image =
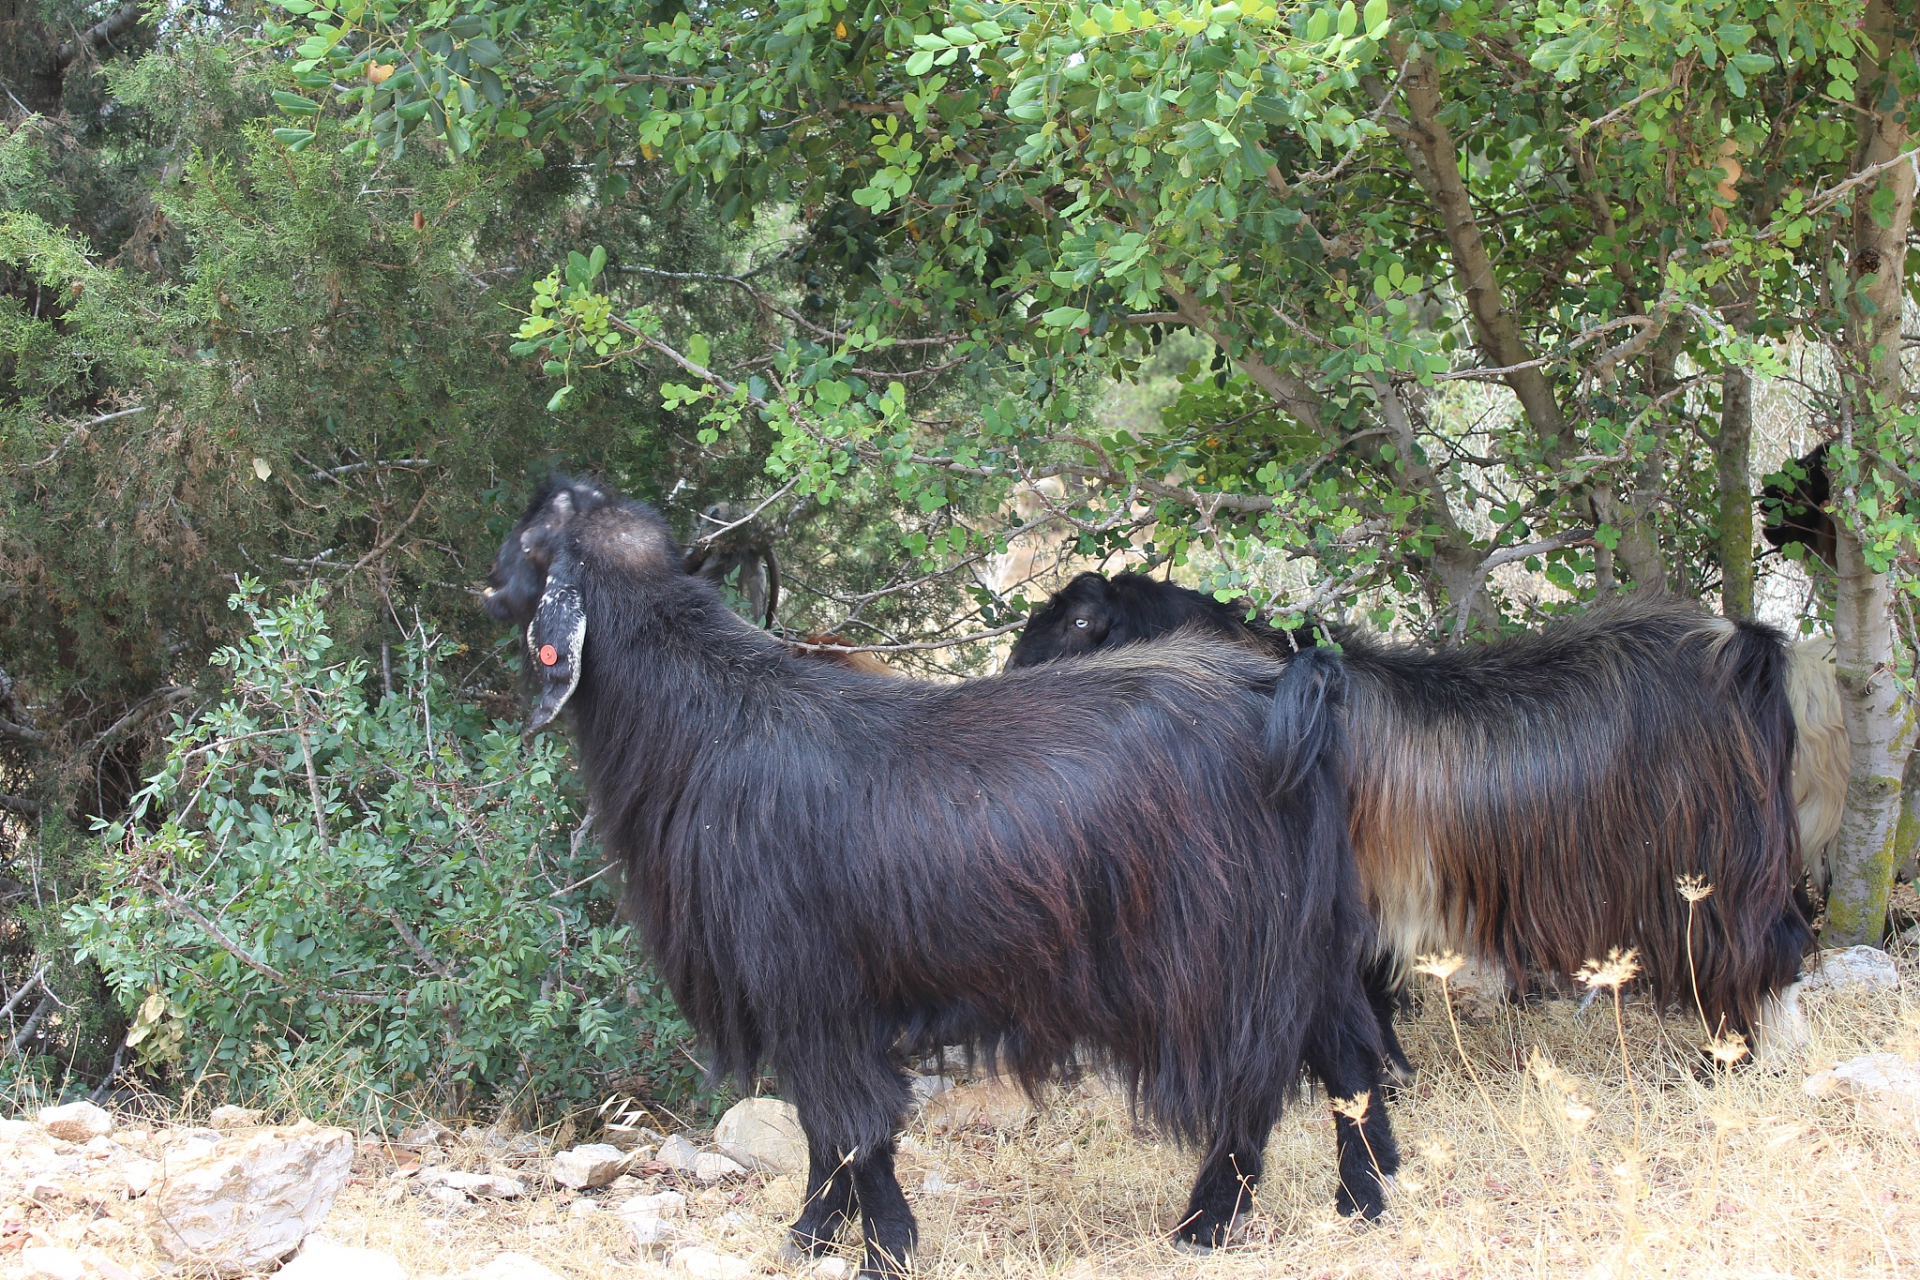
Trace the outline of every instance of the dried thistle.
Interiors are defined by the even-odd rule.
[[[1719,1063],[1730,1067],[1750,1052],[1745,1035],[1738,1032],[1727,1032],[1711,1038],[1704,1047]]]
[[[1419,1149],[1423,1157],[1437,1168],[1444,1167],[1453,1160],[1455,1153],[1452,1144],[1444,1139],[1436,1139],[1421,1144]]]
[[[1358,1124],[1363,1122],[1369,1110],[1371,1091],[1365,1091],[1349,1099],[1330,1098],[1330,1105],[1335,1112]]]
[[[1576,1132],[1581,1131],[1594,1119],[1597,1113],[1593,1107],[1575,1098],[1569,1098],[1563,1104],[1565,1113],[1570,1125]]]
[[[1415,971],[1431,976],[1444,982],[1466,965],[1465,958],[1456,952],[1449,951],[1441,954],[1416,957]]]
[[[1606,987],[1617,990],[1640,972],[1636,948],[1623,952],[1618,947],[1610,949],[1605,963],[1589,960],[1575,976],[1590,988]]]
[[[1686,875],[1677,878],[1676,885],[1681,896],[1690,903],[1698,903],[1712,894],[1714,887],[1695,875]]]

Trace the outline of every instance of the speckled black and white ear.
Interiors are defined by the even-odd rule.
[[[526,737],[540,732],[557,717],[579,684],[587,625],[578,578],[578,563],[569,552],[554,553],[545,577],[544,590],[526,633],[528,656],[535,679],[536,695],[525,730]]]

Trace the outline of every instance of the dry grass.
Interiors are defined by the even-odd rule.
[[[1333,1213],[1332,1125],[1324,1098],[1304,1099],[1274,1131],[1267,1175],[1242,1243],[1203,1259],[1178,1254],[1165,1242],[1196,1166],[1193,1154],[1137,1134],[1122,1102],[1094,1081],[1057,1093],[1050,1108],[1014,1131],[909,1132],[899,1168],[922,1225],[921,1277],[1184,1277],[1251,1280],[1255,1277],[1723,1277],[1867,1278],[1920,1275],[1920,1133],[1885,1131],[1842,1101],[1809,1099],[1800,1088],[1807,1073],[1868,1051],[1920,1057],[1920,960],[1910,945],[1898,953],[1904,982],[1897,992],[1810,992],[1803,1001],[1813,1037],[1801,1059],[1773,1069],[1703,1070],[1692,1028],[1677,1015],[1660,1021],[1630,987],[1617,1013],[1606,991],[1585,1011],[1566,998],[1511,1005],[1443,999],[1431,984],[1403,1032],[1421,1079],[1393,1108],[1406,1161],[1385,1220],[1359,1226]],[[393,1180],[390,1154],[369,1143],[325,1230],[338,1241],[392,1251],[416,1277],[454,1274],[509,1250],[536,1258],[571,1280],[614,1280],[662,1273],[660,1259],[635,1253],[614,1215],[575,1216],[570,1192],[450,1211]],[[641,1191],[677,1184],[689,1193],[688,1233],[768,1274],[786,1274],[776,1255],[803,1191],[800,1178],[751,1179],[710,1189],[672,1183],[670,1176],[649,1178]],[[146,1277],[156,1272],[150,1249],[87,1213],[29,1213],[38,1239],[97,1248]],[[460,1147],[457,1162],[485,1168],[486,1149]],[[930,1173],[952,1189],[922,1190]]]
[[[1393,1111],[1406,1160],[1387,1219],[1366,1226],[1340,1219],[1332,1210],[1332,1125],[1323,1099],[1308,1100],[1275,1130],[1268,1173],[1243,1243],[1206,1258],[1187,1258],[1166,1245],[1163,1233],[1182,1207],[1195,1159],[1173,1146],[1138,1138],[1122,1104],[1095,1083],[1071,1091],[1019,1132],[911,1133],[899,1163],[923,1229],[918,1274],[929,1277],[1042,1276],[1320,1277],[1693,1276],[1891,1277],[1920,1275],[1920,1134],[1887,1132],[1856,1115],[1851,1103],[1809,1099],[1800,1087],[1807,1072],[1862,1053],[1889,1050],[1920,1057],[1920,977],[1909,949],[1900,992],[1808,994],[1812,1040],[1801,1063],[1705,1074],[1689,1027],[1676,1016],[1661,1022],[1629,989],[1618,1017],[1605,993],[1586,1010],[1559,998],[1457,1017],[1460,1054],[1445,1004],[1430,987],[1404,1038],[1422,1078]],[[385,1181],[375,1171],[343,1197],[326,1229],[339,1240],[391,1249],[416,1274],[453,1272],[513,1249],[580,1280],[650,1273],[659,1263],[635,1256],[611,1215],[576,1219],[556,1198],[432,1220],[417,1197],[390,1203]],[[800,1179],[788,1177],[692,1192],[690,1228],[716,1248],[778,1274],[777,1251],[801,1195]],[[917,1191],[929,1172],[958,1186],[942,1194]]]

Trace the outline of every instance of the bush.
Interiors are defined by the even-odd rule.
[[[613,914],[613,885],[583,827],[579,795],[557,735],[523,748],[513,730],[452,699],[438,666],[463,654],[424,633],[412,635],[387,677],[360,660],[328,663],[332,641],[317,591],[266,607],[257,584],[245,582],[229,604],[247,613],[252,634],[212,658],[226,673],[226,701],[192,720],[177,720],[163,769],[136,797],[128,821],[103,828],[102,891],[66,917],[84,955],[94,958],[135,1021],[126,1041],[142,1062],[229,1096],[275,1096],[292,1080],[314,1085],[298,1105],[354,1112],[424,1109],[453,1114],[474,1105],[582,1104],[621,1090],[669,1098],[696,1089],[699,1075],[682,1046],[690,1034]]]

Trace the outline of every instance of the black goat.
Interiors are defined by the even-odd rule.
[[[1530,965],[1566,976],[1614,946],[1635,946],[1659,996],[1698,1008],[1711,1034],[1753,1031],[1769,999],[1794,981],[1812,934],[1795,892],[1801,862],[1792,781],[1796,734],[1787,692],[1788,654],[1781,635],[1762,625],[1732,622],[1672,599],[1630,599],[1528,635],[1485,646],[1438,650],[1387,644],[1348,627],[1313,624],[1288,633],[1247,617],[1247,607],[1134,573],[1108,579],[1081,574],[1030,618],[1008,661],[1016,669],[1190,629],[1230,637],[1285,658],[1325,635],[1340,645],[1347,664],[1353,846],[1379,928],[1380,959],[1367,978],[1395,1069],[1405,1070],[1389,1025],[1400,976],[1418,953],[1454,949],[1504,967],[1517,982]],[[1690,903],[1677,889],[1684,876],[1712,889],[1710,896]]]
[[[1099,1056],[1129,1084],[1134,1101],[1175,1136],[1207,1145],[1178,1238],[1205,1247],[1225,1241],[1261,1172],[1266,1137],[1305,1064],[1341,1099],[1373,1091],[1381,1052],[1359,971],[1372,937],[1346,835],[1337,659],[1322,655],[1284,667],[1243,647],[1199,639],[1057,668],[941,685],[873,675],[803,657],[731,613],[710,582],[681,573],[681,554],[656,513],[585,482],[554,480],[542,487],[498,554],[485,604],[494,617],[524,624],[535,693],[529,733],[566,711],[610,849],[626,865],[626,900],[684,1013],[710,1046],[716,1071],[742,1078],[769,1062],[798,1110],[811,1147],[806,1205],[791,1234],[797,1247],[819,1253],[858,1206],[872,1274],[904,1267],[917,1230],[893,1171],[895,1135],[910,1094],[892,1056],[901,1045],[967,1044],[1032,1087],[1081,1049]],[[1340,1210],[1375,1216],[1397,1157],[1383,1104],[1372,1097],[1358,1121],[1336,1114]]]

